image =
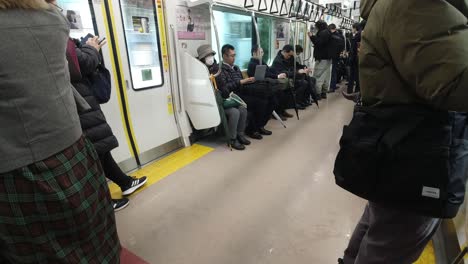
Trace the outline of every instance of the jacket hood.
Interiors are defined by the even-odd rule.
[[[456,8],[468,18],[468,1],[466,0],[445,0],[448,2]]]
[[[375,4],[378,0],[362,0],[360,5],[360,9],[361,15],[362,18],[367,20]]]
[[[11,9],[47,9],[50,7],[49,5],[46,1],[42,0],[0,0],[0,10]]]

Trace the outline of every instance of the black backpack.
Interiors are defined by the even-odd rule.
[[[330,40],[331,54],[330,54],[332,58],[339,58],[340,54],[345,50],[345,41],[344,37],[339,34],[330,32],[331,35]]]

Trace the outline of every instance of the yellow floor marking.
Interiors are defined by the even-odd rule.
[[[434,264],[436,263],[435,254],[433,243],[432,241],[431,241],[426,248],[418,261],[413,264]]]
[[[200,145],[196,144],[190,147],[185,148],[174,153],[143,168],[131,174],[133,176],[139,177],[146,176],[149,178],[145,186],[133,194],[138,193],[156,183],[167,177],[177,171],[199,159],[206,155],[215,149]],[[109,188],[113,199],[118,199],[122,197],[121,188],[114,183],[110,183]]]

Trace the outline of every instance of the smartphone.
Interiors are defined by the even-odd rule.
[[[90,34],[88,34],[84,37],[81,38],[81,44],[84,45],[85,45],[88,40],[89,39],[94,37],[94,35],[93,35],[89,33]]]
[[[106,40],[105,36],[104,38],[100,40],[98,44],[100,44],[104,41]]]

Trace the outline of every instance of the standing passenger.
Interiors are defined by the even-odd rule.
[[[2,126],[0,135],[0,263],[119,263],[121,249],[117,233],[114,214],[107,184],[96,152],[91,142],[83,136],[72,92],[65,54],[69,32],[69,22],[58,10],[41,0],[0,0],[0,32],[4,39],[0,43],[0,122]]]
[[[148,177],[133,178],[125,174],[118,165],[111,154],[111,150],[117,148],[119,144],[108,123],[97,99],[92,90],[93,89],[90,75],[94,73],[101,62],[101,56],[99,52],[106,42],[99,43],[98,37],[89,38],[85,45],[81,45],[79,41],[75,40],[75,48],[82,76],[81,80],[73,81],[73,85],[79,93],[87,102],[91,106],[91,110],[87,111],[79,112],[81,126],[85,135],[91,140],[99,156],[106,177],[119,186],[124,196],[129,196],[145,185]],[[113,200],[113,206],[115,211],[121,210],[129,204],[129,200],[126,198]]]
[[[321,96],[322,99],[326,99],[328,90],[330,86],[331,76],[331,69],[332,63],[331,58],[331,49],[330,45],[331,41],[331,34],[325,21],[319,21],[315,24],[318,31],[316,35],[309,31],[309,36],[311,41],[314,45],[314,57],[316,61],[315,66],[314,73],[314,77],[316,80],[316,91],[318,96]]]
[[[444,1],[396,0],[362,0],[361,5],[361,14],[364,19],[368,19],[368,25],[362,37],[360,60],[362,88],[362,102],[365,106],[382,105],[426,105],[437,110],[468,112],[468,1],[448,0]],[[409,264],[415,262],[421,254],[439,226],[440,220],[400,210],[377,203],[369,202],[364,213],[351,238],[343,260],[339,263],[350,264],[387,263]]]

